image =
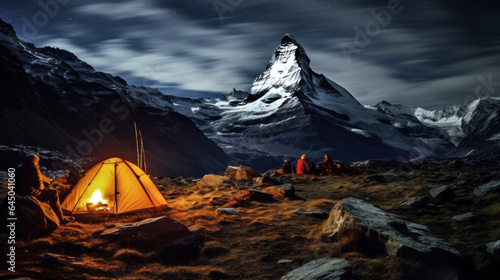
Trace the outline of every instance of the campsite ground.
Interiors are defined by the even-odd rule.
[[[33,279],[269,279],[278,279],[285,274],[311,260],[323,257],[344,257],[353,267],[353,278],[358,279],[406,279],[425,264],[409,259],[378,256],[367,256],[357,250],[355,240],[346,237],[334,243],[324,243],[319,236],[326,219],[292,213],[294,209],[322,210],[328,213],[338,201],[350,196],[362,199],[388,212],[394,213],[405,219],[426,225],[432,233],[452,244],[465,258],[473,275],[484,273],[488,269],[489,259],[485,249],[485,243],[500,239],[500,194],[496,192],[478,198],[472,193],[474,188],[490,181],[498,175],[496,167],[489,164],[475,164],[421,164],[411,171],[400,171],[393,168],[375,168],[358,175],[322,177],[312,176],[289,176],[280,179],[292,183],[302,200],[289,200],[273,203],[254,203],[237,209],[241,212],[234,214],[223,214],[215,211],[244,186],[199,189],[191,179],[159,179],[154,181],[173,209],[159,213],[145,213],[110,217],[106,219],[80,220],[60,227],[49,236],[17,244],[16,275],[11,275],[5,270],[0,272],[4,277],[17,276],[29,277]],[[101,238],[100,233],[105,229],[121,223],[127,223],[162,215],[166,215],[197,231],[205,240],[199,256],[190,260],[173,264],[161,263],[156,253],[121,247],[116,243]],[[401,203],[412,197],[428,195],[430,189],[460,181],[466,182],[453,201],[442,203],[430,203],[427,207],[415,208],[402,207]],[[44,262],[44,256],[49,253],[75,258],[68,267]],[[476,212],[476,218],[462,222],[452,221],[452,216],[468,212]],[[61,176],[56,184],[62,191],[70,187]],[[392,180],[383,182],[373,175],[381,175]],[[282,265],[277,262],[285,259],[293,261]]]

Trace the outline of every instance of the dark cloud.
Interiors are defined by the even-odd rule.
[[[498,63],[500,56],[500,29],[496,27],[500,21],[500,5],[493,1],[462,1],[401,0],[396,6],[402,11],[392,15],[386,26],[379,25],[379,30],[373,29],[374,13],[386,13],[388,4],[398,0],[331,0],[291,1],[287,0],[259,1],[241,0],[139,1],[125,0],[115,1],[41,0],[48,4],[59,3],[57,13],[50,15],[40,27],[41,13],[50,13],[35,0],[24,1],[4,0],[0,6],[0,17],[13,25],[20,37],[37,45],[53,45],[70,50],[99,70],[122,76],[131,84],[156,86],[166,93],[195,97],[205,95],[217,96],[234,88],[249,90],[253,79],[263,71],[282,35],[289,32],[303,45],[310,56],[312,68],[344,86],[363,103],[374,104],[382,100],[416,106],[434,108],[455,103],[459,104],[473,95],[480,75],[492,75],[494,81],[500,81]],[[369,32],[373,32],[368,44],[346,56],[341,47],[341,43],[353,45],[357,31]],[[37,32],[26,32],[26,20],[35,26]]]

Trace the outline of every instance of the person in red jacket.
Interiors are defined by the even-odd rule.
[[[308,160],[305,154],[303,154],[300,159],[298,159],[296,167],[296,174],[307,174],[311,172],[311,168]]]
[[[40,158],[35,154],[31,154],[26,156],[23,162],[16,170],[16,193],[21,196],[26,196],[30,195],[42,202],[48,203],[60,220],[61,224],[65,224],[73,220],[72,217],[64,217],[62,211],[60,204],[58,190],[44,186],[46,184],[51,187],[51,180],[42,174],[41,174],[38,163]]]

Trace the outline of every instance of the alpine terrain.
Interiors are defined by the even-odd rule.
[[[134,121],[142,132],[150,173],[161,175],[199,175],[224,169],[230,159],[214,142],[208,139],[189,118],[173,111],[161,103],[163,94],[156,90],[130,86],[121,78],[97,71],[70,52],[50,47],[37,48],[32,44],[19,40],[11,26],[0,20],[0,83],[2,87],[0,98],[0,144],[9,147],[28,145],[61,152],[71,161],[84,157],[91,157],[101,160],[109,157],[118,156],[133,160],[137,157],[134,130]],[[11,167],[12,162],[3,162]]]
[[[347,90],[323,75],[315,72],[310,68],[310,60],[304,48],[289,34],[285,35],[273,53],[265,71],[256,78],[249,92],[234,90],[215,99],[205,98],[194,99],[165,95],[156,89],[129,85],[119,77],[97,71],[68,51],[50,47],[38,48],[17,38],[12,26],[0,21],[0,68],[3,74],[0,78],[4,93],[1,97],[0,118],[2,131],[9,131],[0,136],[2,151],[28,146],[60,152],[70,159],[92,157],[98,160],[113,156],[121,156],[133,161],[136,151],[134,128],[135,121],[143,135],[151,173],[161,175],[196,175],[223,170],[226,165],[249,165],[261,171],[280,166],[283,160],[293,160],[305,153],[312,160],[320,160],[326,152],[336,160],[351,162],[372,159],[393,159],[403,161],[445,157],[491,155],[490,143],[498,141],[497,115],[493,115],[500,105],[499,98],[481,98],[465,106],[454,106],[432,111],[382,101],[374,106],[360,104]]]
[[[265,71],[256,78],[249,93],[234,90],[218,99],[189,100],[177,98],[173,109],[192,118],[207,136],[240,162],[263,169],[272,167],[286,159],[294,159],[305,153],[311,158],[320,159],[325,153],[329,153],[336,159],[344,161],[357,161],[369,159],[393,159],[406,160],[441,156],[454,147],[445,132],[440,129],[424,125],[410,109],[400,109],[386,102],[382,102],[375,107],[362,105],[345,89],[321,74],[315,73],[310,67],[310,60],[302,46],[291,35],[287,34],[282,38],[280,46],[276,48]]]

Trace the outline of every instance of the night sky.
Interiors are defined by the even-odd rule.
[[[471,101],[479,95],[499,96],[500,90],[500,6],[497,1],[405,0],[360,1],[348,0],[269,1],[259,0],[181,0],[177,1],[143,0],[104,1],[90,0],[3,0],[0,4],[0,18],[13,25],[19,37],[38,46],[52,46],[69,50],[98,70],[121,76],[131,85],[156,87],[166,94],[194,97],[217,97],[233,89],[249,90],[255,77],[263,71],[283,35],[289,32],[304,47],[311,59],[311,68],[343,86],[362,103],[373,105],[383,100],[410,106],[432,109],[455,104],[461,105]]]

